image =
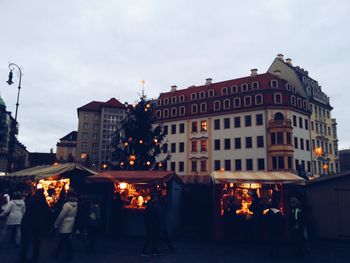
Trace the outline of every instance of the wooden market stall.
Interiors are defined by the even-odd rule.
[[[226,238],[233,239],[249,239],[254,235],[262,234],[263,230],[259,224],[259,216],[263,214],[267,207],[273,197],[279,199],[282,212],[285,208],[284,196],[285,196],[283,184],[304,184],[304,179],[296,175],[289,172],[280,171],[276,172],[260,172],[246,171],[242,172],[220,171],[214,171],[211,175],[213,182],[213,200],[214,222],[214,239],[219,240]]]
[[[108,171],[92,176],[87,179],[88,187],[88,194],[102,196],[102,200],[104,204],[102,204],[105,227],[106,231],[116,236],[137,236],[144,235],[145,231],[144,226],[144,213],[147,202],[150,198],[151,192],[158,191],[166,200],[167,220],[168,231],[173,235],[177,233],[180,227],[180,212],[182,183],[177,175],[171,171]]]
[[[50,207],[57,203],[64,192],[66,192],[71,188],[79,192],[82,191],[86,177],[97,173],[78,163],[56,163],[52,165],[42,165],[29,168],[14,172],[6,176],[9,180],[19,180],[22,178],[29,178],[28,182],[32,184],[32,186],[38,189],[43,187],[46,199]]]

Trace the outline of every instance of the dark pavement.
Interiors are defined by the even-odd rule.
[[[103,237],[99,242],[95,253],[90,253],[84,250],[82,239],[73,239],[74,257],[70,262],[107,262],[105,263],[126,262],[130,263],[137,262],[162,262],[166,263],[179,262],[187,263],[225,262],[250,263],[257,262],[261,263],[266,262],[308,262],[323,263],[327,262],[338,263],[350,263],[350,242],[345,243],[326,241],[313,242],[310,246],[310,251],[304,259],[292,259],[284,256],[279,260],[272,260],[267,255],[266,248],[261,244],[257,247],[253,248],[249,245],[237,244],[218,243],[210,241],[196,240],[179,240],[175,242],[177,249],[173,254],[167,253],[166,248],[160,244],[161,251],[166,252],[163,256],[156,256],[145,258],[140,256],[143,244],[143,240],[138,238],[129,238],[122,240],[109,240]],[[65,262],[61,259],[52,259],[49,254],[55,247],[57,240],[55,237],[46,237],[43,241],[40,262]],[[4,244],[0,249],[0,263],[11,263],[16,261],[20,250],[8,244]],[[287,254],[288,249],[285,246],[283,254]]]

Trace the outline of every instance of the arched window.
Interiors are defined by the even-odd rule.
[[[256,81],[252,83],[252,89],[254,90],[259,89],[259,83],[260,82]]]
[[[257,94],[255,97],[255,103],[256,105],[260,105],[263,104],[263,95],[261,94]]]
[[[244,99],[244,106],[247,107],[251,106],[251,97],[249,96],[245,96]]]
[[[161,110],[157,110],[156,113],[157,120],[158,119],[162,118],[161,117]]]
[[[179,115],[181,116],[185,115],[185,107],[184,106],[180,106],[179,111]]]
[[[198,108],[197,104],[193,104],[192,107],[192,114],[196,114],[198,112]]]
[[[220,101],[214,101],[214,111],[218,111],[222,108],[220,107],[221,105]]]
[[[277,112],[276,114],[275,112],[274,119],[276,121],[283,121],[284,117],[282,113],[281,112]]]
[[[228,90],[225,86],[223,89],[222,87],[222,95],[227,95],[228,94]]]
[[[234,108],[238,108],[241,107],[241,99],[239,98],[234,98]]]
[[[200,112],[206,112],[207,110],[207,103],[201,103],[200,106]]]
[[[245,83],[241,85],[242,91],[243,92],[248,91],[248,85],[249,84]]]
[[[170,99],[166,98],[164,100],[164,105],[165,105],[169,104],[169,100]]]
[[[229,99],[225,99],[224,102],[224,109],[229,109],[230,107],[230,100]]]
[[[278,84],[277,80],[271,80],[271,83],[270,84],[272,88],[278,88]]]
[[[177,108],[171,108],[171,117],[176,117],[177,113]]]
[[[163,113],[163,117],[166,118],[169,116],[169,110],[168,109],[164,109]]]
[[[175,96],[171,98],[171,103],[174,104],[176,103],[176,97]]]
[[[235,85],[231,87],[232,91],[232,93],[238,93],[239,92],[238,87],[239,86]]]

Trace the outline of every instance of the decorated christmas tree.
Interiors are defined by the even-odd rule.
[[[120,128],[116,131],[111,148],[111,168],[115,170],[161,170],[165,163],[170,157],[169,153],[163,160],[156,160],[156,158],[161,152],[162,143],[165,138],[163,127],[160,123],[155,124],[154,113],[154,104],[151,100],[147,100],[145,95],[141,94],[139,102],[135,105],[128,105],[127,117],[120,123]]]

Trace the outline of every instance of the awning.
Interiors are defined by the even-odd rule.
[[[288,172],[279,171],[273,172],[253,172],[247,171],[241,172],[219,171],[215,171],[211,173],[214,184],[227,183],[249,183],[272,184],[288,184],[293,183],[302,184],[306,181],[304,179],[292,173]]]
[[[123,182],[130,183],[142,183],[157,184],[164,183],[168,182],[173,179],[180,181],[174,172],[170,171],[108,171],[94,175],[87,178],[87,183],[102,182],[108,182],[119,183]]]
[[[90,174],[96,174],[96,172],[78,163],[64,163],[60,164],[46,165],[37,166],[26,169],[21,170],[7,175],[5,176],[9,179],[14,178],[12,179],[17,179],[23,177],[33,177],[34,182],[43,179],[51,178],[54,179],[58,177],[64,173],[69,172],[76,170],[84,171]]]

